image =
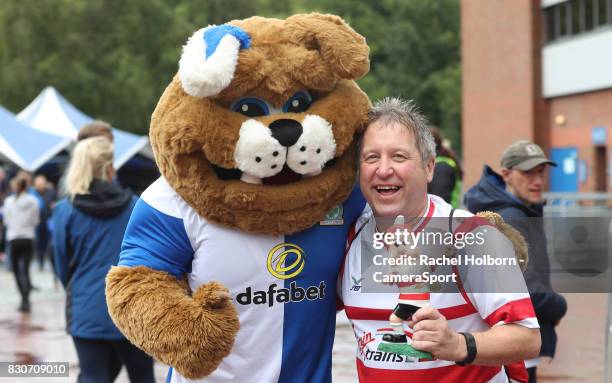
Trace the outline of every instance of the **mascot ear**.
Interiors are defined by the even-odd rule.
[[[364,37],[357,33],[339,17],[333,15],[314,13],[291,16],[287,20],[288,31],[293,41],[310,49],[318,50],[323,59],[338,76],[345,79],[357,79],[365,75],[369,70],[369,48]]]
[[[211,26],[199,30],[192,35],[184,46],[179,63],[179,75],[184,91],[193,97],[207,97],[217,95],[230,84],[233,78],[238,59],[239,50],[250,48],[250,36],[241,28],[225,24],[218,26]]]

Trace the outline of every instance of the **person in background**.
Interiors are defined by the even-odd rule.
[[[565,298],[553,291],[550,278],[550,268],[543,222],[543,192],[545,184],[547,167],[557,165],[547,157],[539,146],[527,140],[520,140],[510,145],[503,154],[501,160],[501,175],[493,171],[490,167],[485,165],[482,176],[478,183],[465,194],[465,205],[473,213],[489,210],[499,213],[504,220],[518,230],[528,243],[529,261],[524,274],[540,326],[542,346],[540,356],[554,357],[557,340],[555,327],[568,310]],[[536,383],[536,368],[540,361],[539,357],[525,362],[531,383]]]
[[[9,183],[8,181],[6,172],[4,168],[0,167],[0,201],[3,201],[10,191],[9,187]]]
[[[101,120],[94,120],[80,128],[77,137],[77,142],[92,137],[105,137],[112,142],[114,142],[114,135],[110,124]],[[114,380],[120,372],[122,365],[121,361],[116,354],[111,354],[109,363],[111,380]],[[121,186],[115,175],[111,182],[117,186]]]
[[[80,128],[77,137],[77,141],[81,141],[87,138],[100,136],[105,137],[112,142],[114,141],[114,137],[111,125],[104,121],[99,120],[95,120]]]
[[[5,197],[9,192],[9,183],[7,179],[6,171],[0,166],[0,264],[4,262],[6,245],[6,235],[4,222],[4,218],[2,210],[4,202]]]
[[[81,368],[81,378],[83,382],[106,382],[114,380],[115,373],[112,361],[118,359],[125,365],[131,382],[154,382],[152,358],[127,341],[113,323],[108,313],[105,297],[105,276],[111,266],[117,264],[123,235],[136,199],[131,193],[110,182],[116,173],[113,167],[113,144],[105,137],[90,137],[76,143],[65,179],[65,192],[67,196],[56,205],[53,216],[53,242],[56,274],[66,289],[67,296],[66,319],[68,332],[72,335]]]
[[[34,177],[33,186],[29,193],[36,197],[39,203],[40,221],[36,229],[36,244],[37,256],[40,270],[43,270],[45,258],[46,258],[49,246],[50,234],[47,222],[51,215],[55,197],[54,191],[44,175],[40,174]]]
[[[10,257],[12,269],[14,273],[18,289],[21,295],[21,303],[19,307],[19,311],[26,312],[30,312],[30,302],[29,298],[32,286],[29,274],[29,269],[31,260],[33,253],[33,246],[35,235],[35,229],[39,222],[39,204],[35,197],[27,193],[28,183],[28,179],[22,175],[19,175],[11,181],[14,193],[6,198],[4,205],[4,222],[7,229],[7,233],[6,237],[10,247]]]
[[[434,173],[432,181],[428,185],[428,193],[439,196],[453,207],[458,208],[460,203],[461,183],[463,172],[459,159],[452,149],[444,145],[444,138],[441,131],[435,127],[429,127],[434,139],[436,150],[436,155]]]
[[[93,120],[93,121],[81,127],[77,135],[77,143],[85,139],[93,137],[106,137],[112,144],[114,141],[114,136],[110,124],[100,120]],[[64,173],[60,179],[58,185],[60,185],[59,195],[64,197],[63,192],[65,191],[66,173]],[[112,182],[116,182],[116,178]]]
[[[504,269],[504,273],[514,276],[514,292],[493,291],[486,293],[464,289],[457,284],[457,292],[435,292],[412,295],[430,299],[430,304],[419,309],[408,319],[406,333],[411,335],[411,344],[414,349],[431,353],[435,359],[430,361],[409,361],[403,356],[377,351],[377,333],[388,330],[390,319],[407,317],[398,312],[397,301],[402,299],[399,289],[372,293],[354,289],[355,276],[367,277],[361,266],[368,263],[363,259],[370,254],[363,243],[388,230],[398,216],[408,217],[410,228],[418,233],[433,219],[449,220],[451,215],[471,220],[472,214],[461,210],[454,211],[450,205],[438,197],[427,193],[427,185],[432,176],[435,162],[435,144],[424,118],[412,103],[396,98],[387,98],[375,103],[369,114],[369,122],[363,134],[359,155],[359,185],[372,211],[363,212],[355,227],[355,236],[349,240],[349,247],[339,281],[339,294],[359,345],[357,349],[357,367],[360,382],[477,382],[508,383],[507,372],[503,366],[537,355],[540,344],[537,321],[519,266]],[[495,280],[491,274],[471,267],[465,283],[473,281],[480,285]],[[500,246],[494,231],[475,225],[472,231],[484,230],[486,241],[500,251],[509,251]],[[527,375],[521,362],[521,379]]]

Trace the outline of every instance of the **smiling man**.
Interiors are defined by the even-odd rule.
[[[387,227],[391,226],[396,216],[401,215],[408,217],[420,217],[428,205],[427,183],[432,180],[435,163],[435,148],[430,134],[426,136],[426,132],[407,128],[421,123],[420,115],[404,114],[390,108],[376,120],[372,122],[364,134],[361,154],[360,177],[360,185],[363,193],[373,210],[385,222],[379,222],[379,228],[384,231]]]
[[[360,187],[371,208],[358,218],[339,280],[339,294],[357,340],[356,358],[360,383],[438,381],[443,382],[502,383],[509,382],[503,365],[535,356],[540,347],[536,318],[519,267],[504,269],[506,274],[516,276],[513,293],[491,290],[464,289],[457,283],[447,291],[438,290],[420,294],[405,293],[406,283],[383,284],[373,280],[370,266],[376,253],[369,250],[371,240],[392,229],[401,214],[404,227],[412,233],[425,232],[426,227],[435,221],[452,226],[451,217],[466,219],[462,229],[455,227],[452,233],[465,232],[486,233],[486,239],[492,249],[513,256],[503,245],[509,242],[489,226],[479,224],[468,211],[455,210],[441,198],[427,193],[427,185],[433,176],[435,161],[435,143],[423,116],[419,113],[413,103],[396,98],[386,98],[373,105],[360,147],[359,180]],[[480,269],[471,267],[463,274],[465,286],[483,286],[499,276],[493,271],[486,273]],[[413,350],[429,353],[434,359],[399,353],[394,347],[384,347],[390,345],[410,345]],[[410,319],[406,310],[414,310]]]
[[[565,314],[567,308],[565,299],[552,290],[550,278],[550,266],[547,252],[546,239],[543,222],[543,195],[548,166],[557,166],[554,162],[547,158],[543,150],[537,145],[527,140],[520,140],[510,145],[504,152],[501,159],[501,175],[494,172],[490,167],[485,165],[480,181],[466,193],[464,203],[473,214],[480,211],[493,211],[499,213],[505,221],[518,230],[528,243],[530,260],[524,275],[541,328],[542,345],[540,356],[554,357],[557,339],[554,327]],[[525,362],[529,373],[530,383],[536,382],[536,368],[539,363],[539,357]]]

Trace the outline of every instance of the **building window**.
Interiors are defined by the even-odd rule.
[[[580,32],[582,28],[581,7],[581,2],[577,1],[571,1],[569,4],[571,5],[572,13],[572,22],[573,30],[575,34]]]
[[[583,0],[580,1],[582,8],[582,15],[581,19],[583,23],[584,27],[581,31],[591,31],[594,27],[593,18],[594,20],[593,4],[593,0]]]
[[[546,35],[546,41],[551,42],[556,40],[570,38],[599,28],[612,26],[612,0],[569,0],[544,9],[544,15]]]

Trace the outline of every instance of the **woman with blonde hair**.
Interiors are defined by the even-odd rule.
[[[123,235],[136,199],[131,193],[112,182],[115,175],[113,164],[113,144],[105,137],[91,137],[81,141],[75,146],[65,180],[64,188],[67,197],[58,203],[53,214],[54,231],[53,235],[55,270],[67,292],[66,309],[67,331],[72,335],[79,360],[82,382],[112,382],[114,378],[112,361],[119,358],[125,366],[132,382],[153,382],[153,363],[151,358],[127,341],[113,323],[108,313],[105,298],[105,276],[110,267],[117,264]]]

